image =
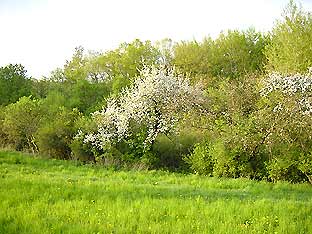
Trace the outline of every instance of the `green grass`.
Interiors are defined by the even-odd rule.
[[[244,179],[221,179],[156,171],[114,171],[91,165],[80,165],[76,162],[43,159],[12,152],[0,152],[0,233],[141,233],[247,233],[312,233],[312,187],[307,184],[270,183],[253,181]]]

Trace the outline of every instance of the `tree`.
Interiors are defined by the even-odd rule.
[[[175,45],[174,48],[174,52],[173,63],[179,70],[185,74],[188,74],[193,77],[203,75],[210,75],[211,64],[210,60],[212,57],[210,50],[213,42],[211,39],[207,39],[202,43],[195,41],[184,41]]]
[[[159,52],[159,60],[158,62],[163,65],[167,66],[172,65],[173,53],[173,48],[174,44],[172,40],[168,38],[165,38],[165,39],[158,41],[155,43],[155,47]]]
[[[311,154],[312,150],[312,141],[311,137],[312,131],[312,79],[311,74],[299,74],[286,76],[276,73],[272,73],[264,81],[262,92],[264,106],[262,109],[263,114],[262,121],[267,127],[267,136],[265,140],[267,151],[270,152],[270,161],[268,164],[269,177],[273,180],[289,180],[295,182],[309,180],[312,184],[312,171],[310,167],[312,160]]]
[[[220,79],[214,86],[210,86],[206,91],[207,97],[209,101],[209,109],[211,114],[203,116],[200,127],[205,132],[205,137],[203,141],[196,146],[191,154],[184,159],[196,173],[208,175],[231,177],[263,178],[265,158],[260,154],[258,149],[261,144],[263,132],[259,126],[255,114],[258,110],[257,105],[260,95],[257,89],[258,83],[258,78],[254,75],[243,76],[243,79]]]
[[[237,78],[246,74],[262,72],[266,59],[264,55],[264,49],[268,42],[268,38],[264,35],[251,28],[251,29],[242,32],[235,30],[222,33],[214,40],[207,38],[202,42],[193,41],[178,43],[174,48],[174,54],[173,63],[182,73],[190,74],[193,78],[197,77],[206,79],[213,77],[222,77]]]
[[[85,68],[86,66],[86,60],[84,54],[84,48],[80,46],[75,48],[75,51],[73,55],[71,60],[66,62],[63,73],[64,73],[65,79],[70,82],[75,82],[78,80],[86,79],[87,77],[87,72]]]
[[[148,66],[160,64],[163,57],[160,51],[152,45],[150,41],[143,42],[137,39],[130,43],[123,43],[115,50],[109,51],[98,56],[97,61],[102,67],[102,72],[104,72],[107,80],[111,80],[112,84],[113,92],[116,94],[121,91],[122,88],[128,86],[140,73],[144,66]]]
[[[153,68],[142,69],[140,77],[135,80],[132,87],[124,90],[119,98],[110,98],[107,103],[107,107],[101,111],[93,113],[93,117],[98,130],[92,134],[87,135],[84,142],[91,142],[97,147],[103,149],[108,145],[114,144],[121,141],[129,139],[139,133],[140,137],[143,137],[142,142],[145,150],[149,150],[153,144],[156,138],[160,134],[170,134],[175,128],[177,122],[183,118],[187,112],[198,108],[203,100],[203,93],[199,85],[195,86],[190,85],[188,79],[183,78],[175,75],[172,69],[168,70]]]
[[[309,13],[304,11],[293,2],[295,1],[290,1],[283,14],[283,19],[277,22],[271,33],[271,43],[267,46],[265,54],[268,60],[267,70],[280,72],[285,74],[304,73],[312,66],[312,47],[311,43],[312,39],[312,15]]]
[[[237,78],[249,73],[262,72],[265,61],[264,50],[267,43],[266,37],[252,29],[242,32],[236,30],[232,31],[230,30],[225,33],[221,33],[214,43],[212,50],[213,57],[212,60],[212,74],[215,76]]]
[[[30,78],[26,75],[27,72],[23,66],[19,64],[10,64],[8,65],[0,68],[0,105],[7,105],[7,104],[16,102],[19,98],[23,96],[27,96],[31,94],[32,82]]]

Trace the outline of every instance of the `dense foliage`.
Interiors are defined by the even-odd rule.
[[[137,40],[130,43],[124,43],[114,50],[103,52],[87,52],[81,47],[76,48],[72,57],[64,66],[53,71],[50,76],[39,80],[28,77],[22,65],[10,65],[0,68],[0,146],[42,153],[56,158],[80,160],[113,165],[119,167],[150,168],[163,168],[186,171],[210,176],[229,177],[244,177],[274,181],[285,180],[296,182],[308,181],[312,183],[312,88],[311,59],[312,21],[311,14],[290,1],[282,16],[269,33],[261,33],[252,28],[245,31],[231,30],[223,32],[215,39],[208,37],[202,41],[186,41],[174,43],[168,38],[156,43]]]
[[[23,96],[27,96],[31,94],[31,81],[29,77],[27,77],[25,68],[22,65],[18,64],[12,65],[14,64],[11,64],[0,68],[0,105],[7,105],[14,102],[18,101],[19,98]]]
[[[277,21],[275,26],[270,34],[271,40],[266,49],[266,55],[268,60],[267,69],[271,71],[275,71],[285,73],[294,73],[298,72],[302,73],[306,72],[308,68],[312,66],[312,59],[311,61],[312,51],[311,43],[312,37],[312,15],[305,12],[292,1],[290,1],[283,14],[283,20]]]

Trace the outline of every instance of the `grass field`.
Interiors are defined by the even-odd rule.
[[[36,158],[18,153],[0,152],[0,233],[6,234],[11,233],[182,233],[293,233],[312,233],[312,186],[305,184],[269,183],[252,181],[244,179],[221,179],[156,171],[115,171],[102,168],[98,166],[80,165],[76,162],[71,162]]]

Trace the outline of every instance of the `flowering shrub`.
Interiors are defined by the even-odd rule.
[[[97,125],[97,131],[86,136],[85,142],[90,142],[97,147],[101,149],[108,145],[125,140],[135,135],[136,131],[145,130],[143,144],[145,148],[151,147],[159,133],[167,134],[171,133],[180,119],[184,117],[183,113],[187,113],[195,108],[198,108],[203,100],[203,93],[200,85],[192,86],[187,79],[176,75],[173,69],[166,70],[162,68],[157,68],[153,67],[143,69],[140,74],[140,77],[135,80],[131,88],[124,89],[118,99],[113,97],[108,100],[106,109],[93,113],[93,118]]]
[[[209,95],[210,107],[215,113],[212,117],[210,126],[212,126],[204,141],[196,145],[193,152],[185,159],[195,173],[224,177],[247,177],[257,179],[267,179],[273,181],[285,180],[293,182],[312,181],[312,172],[311,168],[312,162],[312,120],[311,116],[312,112],[311,104],[312,90],[312,79],[311,74],[286,76],[276,73],[272,73],[262,80],[262,87],[256,91],[255,87],[259,87],[256,81],[249,80],[245,86],[243,82],[237,83],[220,83],[215,90],[210,89]]]
[[[296,98],[296,110],[301,112],[303,114],[308,115],[312,114],[312,79],[311,72],[305,75],[297,74],[290,76],[284,76],[278,73],[271,73],[264,81],[264,86],[261,92],[262,96],[267,97],[272,93],[277,91],[281,93],[286,100],[292,99]],[[276,111],[286,107],[289,102],[285,101],[277,104],[274,110]],[[287,110],[290,111],[289,107]]]
[[[264,101],[266,105],[261,110],[267,117],[262,119],[263,126],[266,126],[267,136],[264,142],[266,146],[266,150],[270,155],[270,161],[267,165],[269,176],[272,180],[287,180],[295,182],[309,179],[311,181],[312,176],[311,170],[307,170],[308,166],[312,163],[310,155],[312,151],[312,141],[311,137],[312,129],[312,123],[311,119],[312,109],[312,79],[311,72],[304,74],[297,74],[289,76],[284,76],[278,73],[273,73],[264,80],[261,92]]]

